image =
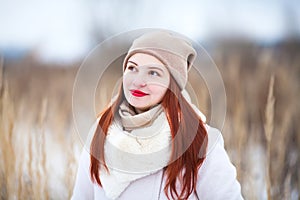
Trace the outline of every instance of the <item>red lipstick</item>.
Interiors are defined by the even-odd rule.
[[[142,97],[146,95],[147,95],[147,94],[139,90],[132,90],[130,91],[132,95],[138,97]]]

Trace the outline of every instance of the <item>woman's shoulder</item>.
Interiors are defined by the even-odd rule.
[[[205,116],[200,110],[197,106],[191,103],[190,104],[191,106],[203,122],[207,132],[208,139],[208,143],[206,156],[208,156],[211,151],[217,146],[215,145],[221,145],[223,148],[224,146],[224,141],[221,133],[219,129],[212,127],[207,124],[206,123],[206,118]]]
[[[224,148],[224,140],[220,130],[216,128],[210,126],[206,124],[205,125],[207,132],[208,141],[207,150],[206,156],[209,156],[212,151],[217,147],[215,146],[222,146],[220,147]]]
[[[239,183],[236,178],[237,174],[235,166],[231,162],[230,158],[227,153],[224,147],[224,141],[221,132],[216,128],[210,127],[209,125],[205,125],[207,129],[208,139],[208,145],[207,150],[206,157],[198,173],[200,178],[197,186],[197,190],[199,193],[199,199],[243,199],[241,192],[241,187]],[[202,192],[206,190],[208,192]]]
[[[195,104],[192,103],[189,95],[186,90],[183,90],[182,93],[185,98],[190,104],[190,105],[200,118],[204,124],[207,132],[208,139],[208,143],[206,155],[207,157],[212,152],[217,145],[222,146],[220,147],[224,148],[224,141],[221,133],[219,129],[212,127],[207,124],[206,123],[206,117]]]

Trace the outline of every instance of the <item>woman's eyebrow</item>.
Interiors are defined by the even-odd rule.
[[[129,59],[128,64],[130,62],[131,63],[137,66],[138,66],[137,63],[134,62],[130,60]]]
[[[164,72],[161,68],[152,66],[151,66],[149,66],[148,69],[155,69],[161,71],[163,74]],[[129,60],[128,63],[131,63],[137,66],[139,65],[133,61]]]

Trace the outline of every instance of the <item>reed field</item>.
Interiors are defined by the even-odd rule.
[[[232,43],[216,46],[211,50],[210,54],[218,67],[223,79],[227,96],[226,117],[222,132],[225,142],[225,146],[230,158],[236,167],[244,199],[300,199],[300,88],[300,43],[290,41],[273,46],[262,47],[251,43]],[[79,139],[75,128],[72,112],[72,92],[76,74],[81,62],[72,65],[46,64],[38,62],[31,54],[22,59],[16,60],[7,60],[2,57],[0,61],[0,159],[0,199],[70,199],[75,179],[79,156],[82,149],[82,144]],[[96,95],[97,102],[96,109],[100,111],[110,99],[115,82],[121,74],[121,64],[119,60],[100,82]],[[205,83],[197,81],[198,77],[191,75],[189,80],[197,96],[200,109],[209,119],[211,104],[208,92]],[[82,101],[86,101],[84,91],[82,91]]]

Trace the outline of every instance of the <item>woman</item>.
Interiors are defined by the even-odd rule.
[[[180,37],[164,31],[154,31],[143,35],[134,41],[123,62],[123,81],[116,99],[112,103],[99,117],[89,133],[92,138],[90,145],[90,152],[83,151],[81,157],[72,199],[221,199],[242,199],[240,186],[236,178],[236,169],[231,163],[224,148],[224,143],[221,133],[217,130],[205,124],[205,117],[190,101],[184,89],[187,82],[188,71],[192,66],[196,56],[196,52],[188,41]]]

